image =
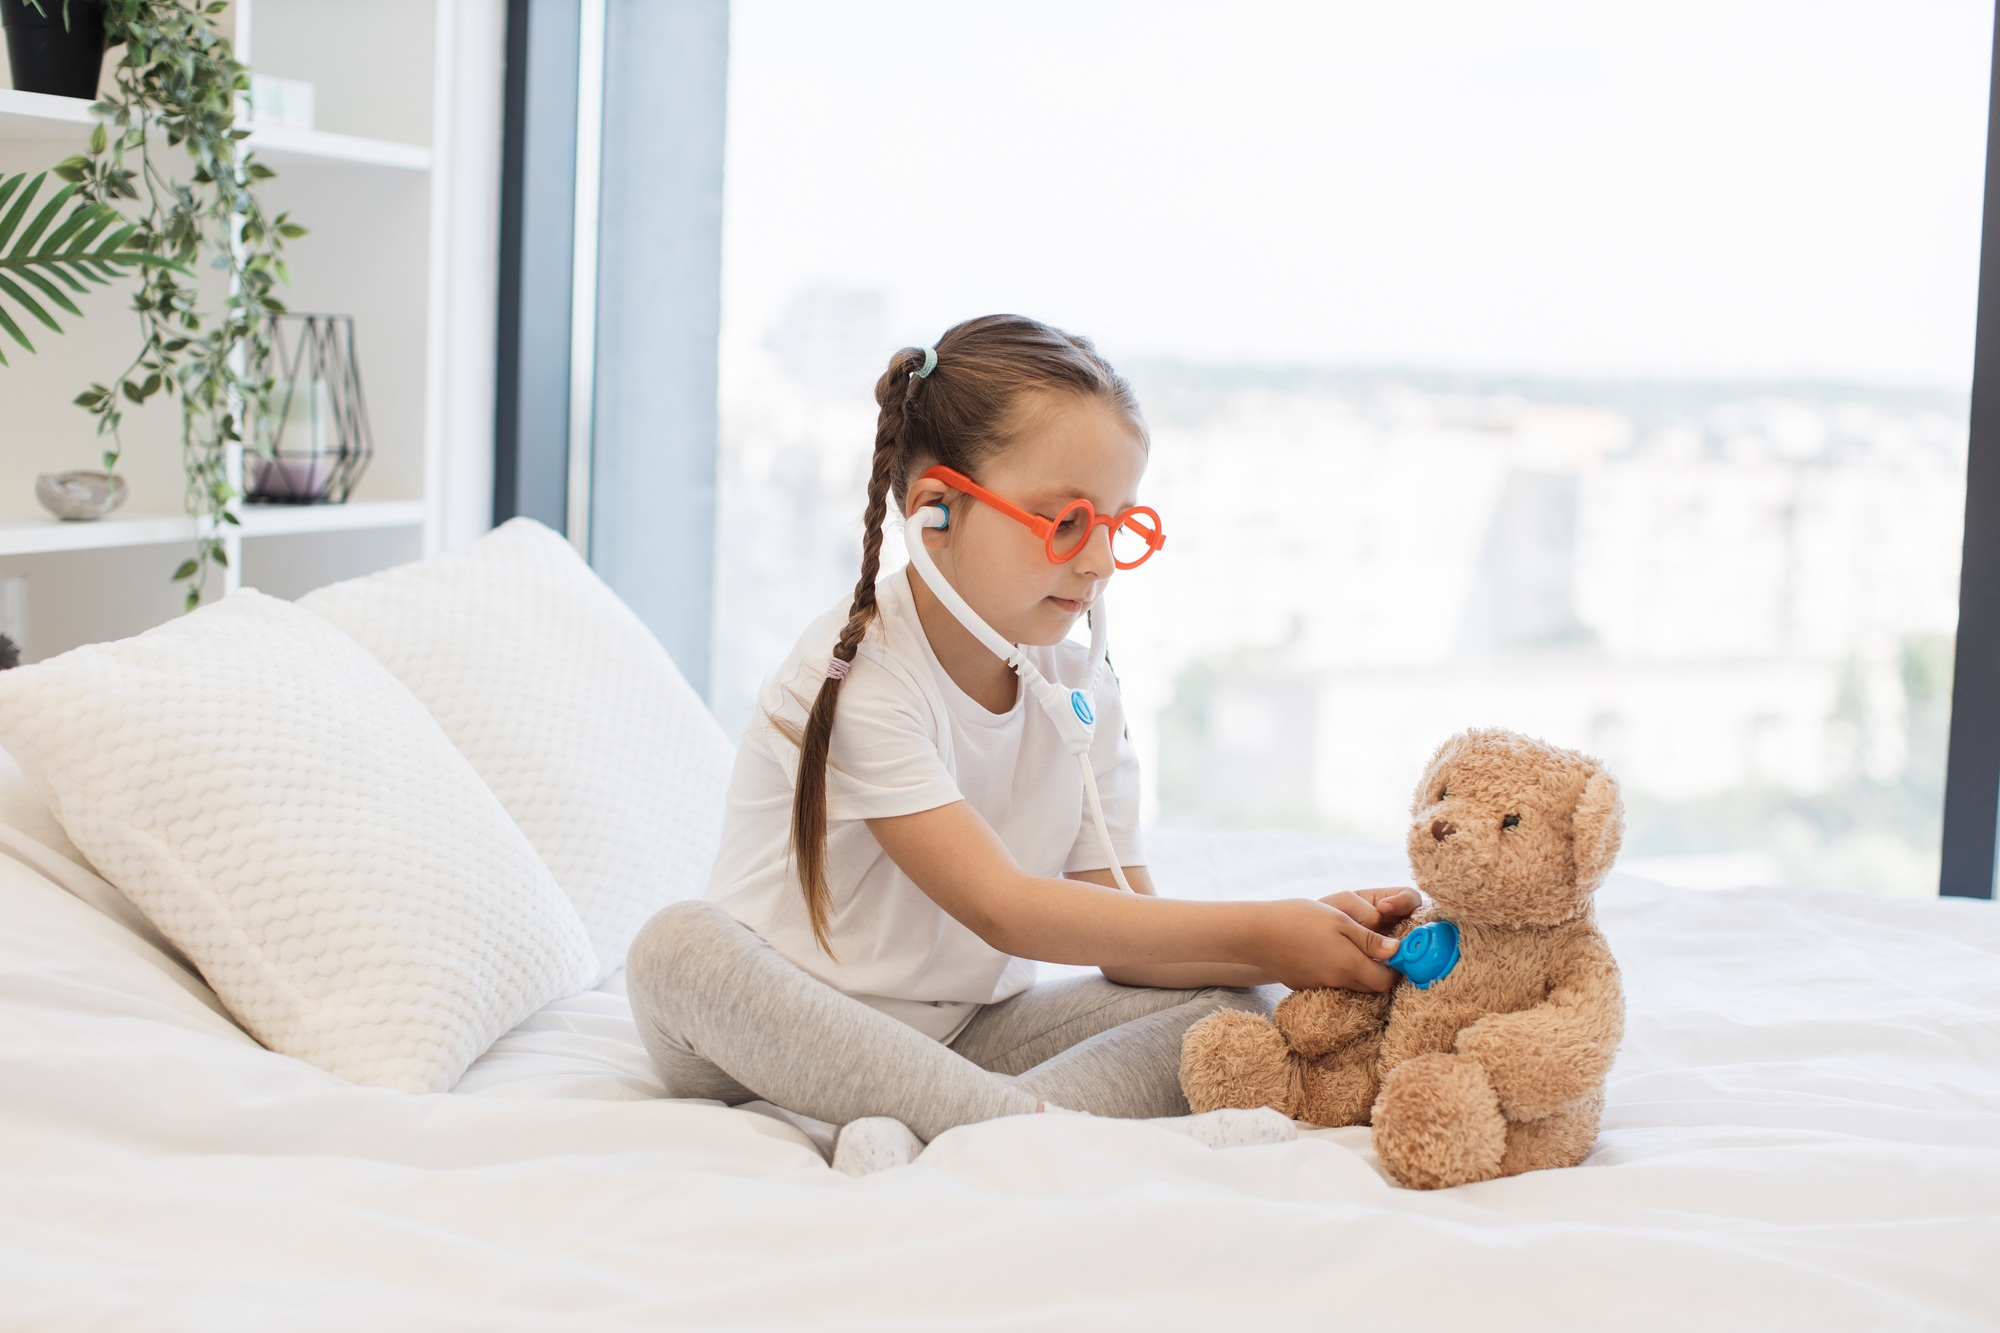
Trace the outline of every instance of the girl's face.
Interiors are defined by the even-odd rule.
[[[946,530],[927,530],[924,539],[940,570],[977,613],[1003,637],[1021,644],[1050,645],[1063,640],[1079,616],[1094,602],[1115,570],[1108,527],[1096,525],[1081,552],[1063,564],[1050,563],[1043,540],[1018,521],[972,499],[960,498]],[[1099,514],[1113,514],[1134,504],[1147,459],[1145,443],[1131,422],[1113,407],[1094,398],[1045,393],[1020,405],[1021,426],[1011,444],[984,465],[974,481],[1033,514],[1052,519],[1073,499],[1088,499]],[[905,516],[924,504],[938,504],[949,491],[932,479],[911,484]]]

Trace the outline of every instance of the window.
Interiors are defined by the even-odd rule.
[[[852,589],[873,410],[870,388],[890,353],[969,315],[1012,308],[1091,335],[1138,386],[1155,441],[1145,492],[1174,537],[1163,557],[1112,584],[1113,650],[1149,779],[1149,816],[1161,823],[1305,828],[1399,838],[1411,785],[1434,744],[1465,725],[1502,724],[1601,753],[1622,777],[1629,808],[1625,866],[1693,889],[1787,881],[1911,896],[1934,893],[1962,513],[1992,9],[1966,0],[1595,4],[886,4],[739,0],[734,9],[725,227],[716,705],[732,726],[802,626]]]

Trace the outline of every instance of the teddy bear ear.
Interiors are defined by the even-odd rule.
[[[1466,733],[1460,733],[1449,738],[1439,746],[1426,766],[1413,794],[1410,814],[1414,818],[1422,811],[1435,803],[1442,771],[1455,756],[1466,738]]]
[[[1590,776],[1577,803],[1573,820],[1573,850],[1578,890],[1585,892],[1594,891],[1608,872],[1619,850],[1623,828],[1622,802],[1616,779],[1600,767]]]

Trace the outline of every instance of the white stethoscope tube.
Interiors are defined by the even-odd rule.
[[[1120,866],[1120,857],[1110,838],[1096,782],[1087,754],[1079,754],[1078,758],[1084,782],[1085,791],[1090,809],[1115,882],[1122,891],[1133,892]]]
[[[1013,669],[1053,723],[1081,769],[1087,801],[1115,881],[1121,890],[1131,891],[1109,833],[1088,752],[1094,732],[1095,712],[1091,688],[1107,658],[1107,617],[1101,595],[1090,613],[1091,639],[1088,668],[1082,688],[1068,690],[1047,680],[1021,650],[986,624],[940,572],[924,546],[923,532],[947,527],[950,514],[941,506],[924,506],[906,521],[905,536],[910,562],[931,592],[975,638]]]

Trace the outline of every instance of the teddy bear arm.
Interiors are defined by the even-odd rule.
[[[1318,1060],[1360,1042],[1377,1037],[1387,1024],[1391,996],[1333,988],[1317,988],[1293,991],[1276,1008],[1272,1021],[1293,1052],[1308,1060]]]
[[[1572,952],[1555,978],[1546,1001],[1530,1009],[1488,1015],[1459,1032],[1454,1049],[1484,1066],[1507,1116],[1518,1121],[1532,1120],[1566,1108],[1602,1088],[1623,1031],[1623,1006],[1616,965],[1600,940]]]

